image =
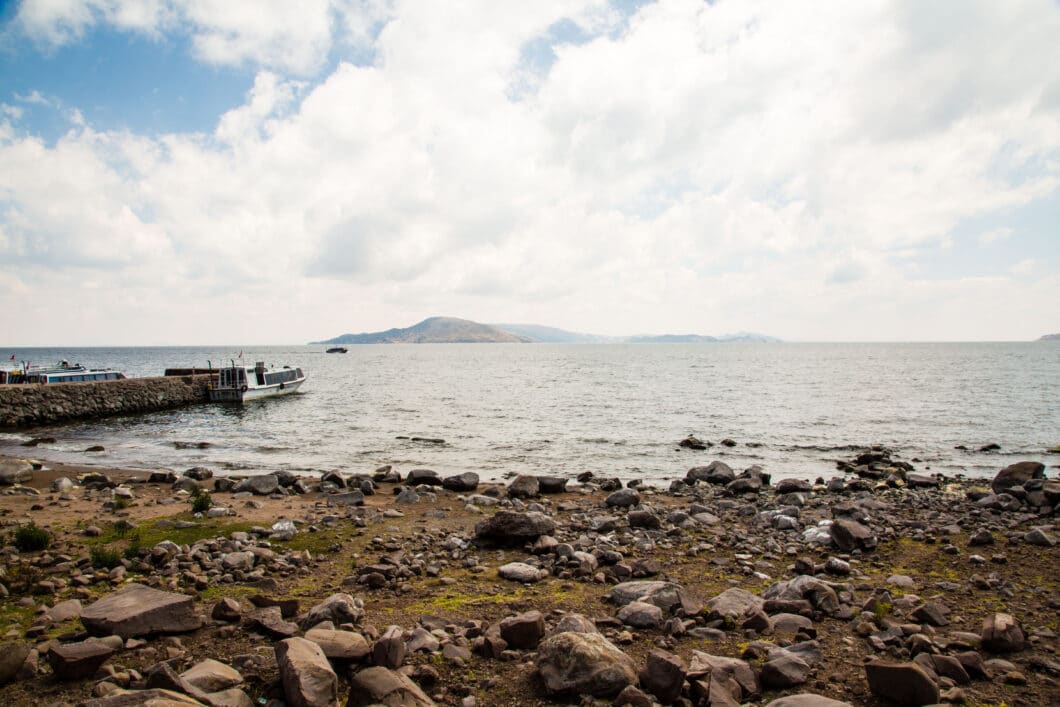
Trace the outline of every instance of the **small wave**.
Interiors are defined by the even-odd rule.
[[[259,446],[255,448],[255,451],[268,454],[281,452],[292,451],[291,447],[279,446],[269,446]]]

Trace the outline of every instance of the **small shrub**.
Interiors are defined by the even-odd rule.
[[[107,546],[98,545],[91,548],[90,553],[90,559],[92,566],[98,569],[112,569],[121,564],[122,555],[118,550]]]
[[[32,552],[44,550],[49,546],[51,540],[51,536],[45,529],[41,528],[31,521],[29,524],[20,526],[15,532],[14,543],[20,552]]]
[[[192,511],[196,513],[206,513],[212,506],[212,499],[209,493],[201,490],[196,495],[192,497]]]
[[[135,533],[131,538],[130,543],[125,549],[123,554],[126,559],[132,561],[140,558],[143,548],[140,538],[139,533]]]
[[[130,499],[123,497],[115,497],[112,502],[112,510],[116,511],[125,509],[129,507],[131,503]]]
[[[112,531],[115,538],[125,538],[128,534],[135,526],[127,520],[122,519],[112,523]]]

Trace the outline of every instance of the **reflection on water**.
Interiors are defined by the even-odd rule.
[[[116,418],[0,435],[0,452],[26,454],[17,444],[31,436],[54,436],[58,442],[32,451],[43,458],[121,466],[183,468],[198,465],[239,472],[344,470],[365,471],[390,462],[406,469],[422,465],[449,474],[473,469],[489,479],[513,472],[576,475],[583,471],[629,478],[668,479],[682,476],[688,467],[722,457],[736,468],[759,462],[777,477],[826,475],[855,449],[875,442],[892,446],[922,469],[986,476],[1013,460],[1034,459],[1056,464],[1060,458],[1042,453],[1060,442],[1060,344],[1017,344],[430,345],[352,346],[346,355],[324,355],[320,347],[243,348],[246,360],[301,367],[309,378],[298,394],[241,405],[206,404],[148,415]],[[133,376],[157,375],[166,367],[199,366],[232,358],[242,347],[22,350],[19,357],[40,361],[65,359],[122,370]],[[738,446],[697,452],[677,448],[676,442],[688,434],[716,442],[730,436]],[[1001,453],[987,454],[953,449],[962,444],[973,450],[992,441],[1001,445]],[[442,446],[397,437],[445,438]],[[89,454],[83,449],[101,443],[107,451]]]

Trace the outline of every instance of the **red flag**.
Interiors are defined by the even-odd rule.
[[[16,361],[16,357],[13,353],[10,357],[10,360],[14,361],[15,359]]]

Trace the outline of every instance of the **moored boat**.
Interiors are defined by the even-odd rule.
[[[293,368],[286,366],[278,370],[269,370],[263,362],[256,362],[253,367],[238,365],[233,361],[230,366],[219,368],[217,381],[209,386],[209,399],[213,402],[236,402],[241,403],[256,399],[294,393],[305,380],[305,376],[300,368]]]
[[[0,383],[13,384],[45,384],[91,382],[118,380],[126,378],[123,373],[109,369],[91,369],[79,364],[71,364],[65,360],[51,366],[34,366],[23,363],[19,368],[13,370],[0,372]]]
[[[348,353],[348,348],[340,346],[335,347],[327,348],[326,353]]]

